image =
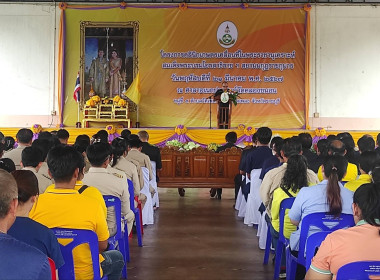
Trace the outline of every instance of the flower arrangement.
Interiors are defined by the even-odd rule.
[[[183,142],[182,144],[179,140],[173,139],[175,140],[171,140],[166,142],[166,146],[171,147],[175,147],[182,148],[183,146]]]
[[[120,99],[117,104],[119,105],[117,106],[124,107],[126,106],[126,101],[124,99]]]
[[[42,128],[40,124],[34,124],[31,128],[32,132],[35,134],[39,134],[42,130]]]
[[[175,129],[175,133],[179,135],[181,135],[186,134],[187,130],[187,128],[183,125],[177,125]]]
[[[196,148],[200,147],[200,145],[193,142],[189,142],[185,144],[184,143],[183,148],[184,150],[189,151]]]
[[[106,127],[106,131],[107,131],[109,135],[114,134],[116,131],[115,127],[112,125],[107,125]]]
[[[216,151],[218,147],[222,146],[221,145],[214,143],[210,143],[209,145],[208,143],[207,149],[210,151]]]
[[[239,94],[238,92],[230,91],[228,93],[229,100],[230,99],[235,106],[237,105],[237,99],[239,98]]]

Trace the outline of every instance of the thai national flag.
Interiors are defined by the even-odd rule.
[[[76,81],[73,97],[77,103],[78,102],[80,101],[80,92],[81,88],[80,81],[79,71],[77,75]]]

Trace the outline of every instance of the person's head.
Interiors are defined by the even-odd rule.
[[[54,179],[56,183],[69,183],[73,181],[75,182],[78,177],[79,172],[84,169],[84,160],[82,155],[72,147],[67,145],[62,145],[54,147],[50,150],[48,154],[47,161],[48,166],[50,175]]]
[[[132,149],[132,148],[136,149],[140,149],[142,145],[142,144],[141,140],[137,137],[137,138],[132,134],[131,133],[130,138],[128,142],[129,144],[129,148]]]
[[[53,146],[53,142],[51,141],[52,139],[50,141],[46,139],[37,139],[33,141],[32,146],[32,147],[36,148],[40,150],[42,154],[42,161],[45,161],[48,153],[49,151]]]
[[[281,154],[284,159],[285,163],[289,157],[293,155],[297,155],[302,154],[302,146],[298,139],[296,138],[286,138],[283,143],[281,151]]]
[[[235,132],[228,132],[225,137],[226,142],[233,144],[235,144],[237,140],[237,133]]]
[[[36,199],[36,198],[39,194],[38,181],[35,175],[32,171],[28,170],[16,170],[11,173],[15,180],[16,180],[18,192],[18,202],[19,206],[24,206],[24,205],[28,207],[28,213],[31,209]]]
[[[124,138],[120,137],[113,139],[111,146],[112,146],[113,161],[112,159],[112,167],[116,165],[119,159],[127,153],[127,146],[128,148],[127,142]]]
[[[281,151],[284,141],[282,137],[278,136],[274,137],[273,137],[270,143],[270,147],[273,151],[274,153],[277,157],[281,157]]]
[[[98,56],[99,58],[103,58],[104,56],[104,50],[102,49],[98,49]]]
[[[38,138],[38,139],[42,140],[40,139],[45,139],[50,140],[53,136],[50,132],[46,131],[43,131],[39,133]]]
[[[6,151],[8,151],[13,149],[15,144],[15,140],[14,138],[10,136],[8,136],[4,137],[5,152]]]
[[[298,136],[299,139],[302,145],[302,148],[305,150],[309,150],[311,148],[312,144],[312,138],[310,134],[308,133],[300,133]]]
[[[99,142],[105,143],[109,143],[108,138],[108,132],[105,130],[100,130],[95,134],[97,135],[97,139],[99,139]]]
[[[374,151],[375,149],[375,142],[373,138],[365,135],[361,137],[357,142],[358,147],[360,152],[362,153],[366,151]]]
[[[62,144],[67,144],[68,142],[69,136],[69,132],[65,129],[59,129],[57,132],[57,136],[59,140]]]
[[[340,155],[333,155],[326,157],[322,167],[322,170],[326,179],[328,180],[326,192],[327,201],[329,205],[329,212],[335,216],[339,216],[342,211],[342,202],[340,192],[340,188],[339,183],[345,175],[347,170],[348,161],[344,156]]]
[[[224,81],[222,83],[222,87],[223,91],[227,91],[228,89],[228,82]]]
[[[127,140],[131,134],[131,131],[128,129],[124,129],[123,131],[122,129],[121,136],[122,137]]]
[[[346,150],[345,145],[342,141],[338,140],[334,140],[330,142],[329,145],[328,151],[329,155],[339,155],[344,156],[346,154]]]
[[[283,177],[281,182],[281,186],[296,193],[303,187],[308,186],[307,173],[307,161],[305,157],[299,154],[293,154],[288,158],[287,163],[286,170]]]
[[[369,174],[380,160],[380,157],[378,153],[374,151],[368,151],[361,153],[359,157],[359,166],[361,174]]]
[[[376,141],[376,145],[379,146],[380,146],[380,132],[377,136]]]
[[[269,144],[270,141],[272,136],[272,132],[270,128],[266,127],[260,127],[257,131],[256,133],[257,139],[260,144],[265,145]]]
[[[18,143],[26,145],[30,145],[32,143],[33,133],[30,129],[23,128],[19,130],[16,135],[16,140],[17,138]]]
[[[328,156],[328,143],[327,139],[320,139],[317,143],[317,155],[322,156],[320,157],[324,157]]]
[[[339,133],[337,136],[337,140],[338,140],[342,141],[345,145],[347,151],[350,151],[354,149],[355,148],[355,144],[354,140],[352,136],[349,132],[342,132],[344,133]]]
[[[86,145],[90,145],[90,137],[88,135],[84,134],[80,135],[77,136],[75,141],[74,144],[76,144],[81,141],[85,141],[89,144]]]
[[[78,140],[78,142],[77,140],[73,146],[77,151],[83,155],[86,151],[89,145],[89,142],[86,140]]]
[[[4,138],[5,138],[3,133],[0,131],[0,143],[4,143]]]
[[[356,223],[361,220],[365,221],[369,224],[375,226],[380,227],[380,183],[369,183],[368,184],[364,184],[359,187],[355,192],[353,198],[353,210],[354,218]]]
[[[35,147],[27,147],[23,149],[21,157],[23,157],[22,158],[21,162],[23,167],[28,167],[39,168],[43,161],[44,160],[43,157],[41,150]]]
[[[149,135],[147,131],[143,130],[141,131],[139,131],[137,135],[138,135],[139,139],[143,142],[148,142],[149,140]]]
[[[0,221],[6,222],[6,230],[8,230],[14,222],[16,214],[18,202],[18,195],[17,184],[13,176],[4,170],[0,170]]]
[[[1,158],[0,161],[0,169],[4,170],[10,173],[11,172],[15,170],[16,170],[15,164],[14,163],[11,159],[7,158]]]
[[[257,134],[256,131],[253,135],[252,133],[252,140],[253,146],[257,145]]]
[[[114,59],[118,57],[118,53],[116,49],[113,49],[111,53],[112,58],[114,58]]]
[[[88,146],[87,151],[86,150],[87,157],[90,163],[93,167],[103,167],[105,168],[109,163],[111,158],[112,150],[111,146],[107,143],[99,142],[98,143],[94,143],[93,145]]]

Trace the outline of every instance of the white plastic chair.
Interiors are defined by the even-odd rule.
[[[154,212],[153,207],[153,203],[151,194],[149,188],[149,172],[148,168],[144,167],[141,168],[144,181],[144,185],[140,192],[144,194],[147,198],[146,202],[142,210],[142,215],[143,225],[150,225],[154,224],[154,220],[153,213]]]
[[[243,193],[242,192],[241,188],[240,187],[239,194],[241,194],[241,199],[240,204],[238,210],[238,217],[243,218],[245,217],[246,211],[246,205],[247,203]],[[245,175],[245,180],[246,184],[250,183],[250,179],[246,176]]]
[[[153,197],[153,206],[159,207],[159,197],[157,184],[156,177],[156,163],[155,161],[151,161],[153,177],[151,181],[150,180],[150,185],[155,189],[155,193]]]

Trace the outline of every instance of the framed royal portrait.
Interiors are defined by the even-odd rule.
[[[139,28],[139,24],[135,21],[123,22],[98,22],[82,21],[80,24],[81,33],[80,58],[80,72],[82,86],[80,102],[81,109],[88,98],[93,95],[97,95],[102,98],[107,97],[112,98],[125,92],[131,84],[138,71],[138,64],[137,41]]]

